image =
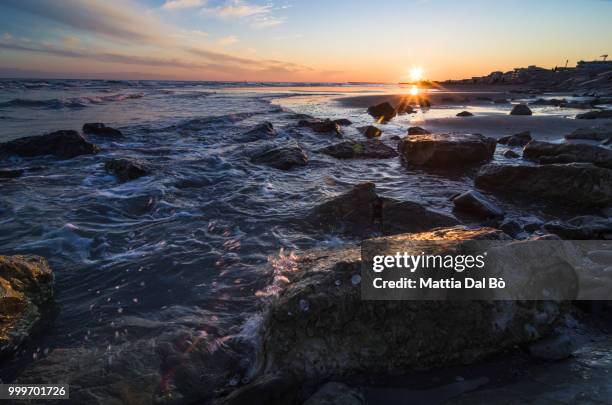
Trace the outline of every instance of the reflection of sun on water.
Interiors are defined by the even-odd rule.
[[[410,94],[414,96],[418,95],[419,91],[418,87],[415,85],[413,85],[410,90]]]

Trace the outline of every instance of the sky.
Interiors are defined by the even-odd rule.
[[[571,67],[579,60],[591,60],[612,52],[612,1],[606,0],[391,0],[387,1],[333,0],[276,0],[263,2],[254,0],[1,0],[0,5],[0,76],[82,78],[264,81],[393,82],[409,80],[410,69],[421,66],[425,79],[437,80],[465,78],[534,64],[543,67],[563,66],[568,59]]]

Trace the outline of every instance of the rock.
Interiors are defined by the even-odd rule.
[[[519,104],[515,105],[510,113],[510,115],[523,115],[528,116],[532,115],[532,112],[530,108],[525,104]]]
[[[99,152],[99,148],[85,140],[78,132],[71,130],[62,130],[43,135],[24,137],[4,143],[0,143],[0,156],[5,155],[16,155],[24,157],[31,157],[47,155],[52,155],[61,159],[69,159],[80,155],[89,154],[94,154]]]
[[[505,233],[515,238],[521,234],[523,230],[520,224],[517,222],[513,220],[504,220],[501,224],[499,228]]]
[[[414,114],[416,111],[413,106],[406,102],[401,102],[396,109],[399,115],[400,114]]]
[[[567,334],[560,334],[559,335],[551,336],[545,338],[534,343],[529,346],[529,354],[533,357],[539,360],[550,361],[558,361],[570,357],[573,351],[573,345],[571,340]]]
[[[463,111],[455,115],[458,117],[470,117],[474,115],[471,112],[467,111]]]
[[[340,126],[348,126],[352,125],[352,122],[350,120],[346,119],[342,118],[344,119],[339,119],[333,120],[333,122]]]
[[[488,218],[503,218],[505,214],[502,209],[489,200],[483,195],[477,191],[473,190],[469,190],[453,198],[454,209],[457,211],[462,212],[487,219]]]
[[[422,128],[417,126],[418,127],[409,127],[407,132],[409,136],[410,135],[423,135],[430,134],[430,132]]]
[[[105,163],[105,170],[110,173],[114,174],[120,181],[124,182],[136,179],[149,174],[149,170],[144,162],[132,159],[119,158],[121,159],[113,159]]]
[[[576,115],[576,119],[607,119],[612,118],[612,110],[601,110],[597,111],[591,111],[589,112]]]
[[[347,192],[317,206],[310,217],[310,221],[317,226],[355,236],[366,237],[376,233],[392,234],[400,232],[420,232],[442,226],[450,226],[455,225],[459,222],[451,217],[427,209],[415,202],[407,201],[400,201],[379,197],[376,192],[374,183],[366,182],[358,185]]]
[[[571,133],[565,136],[565,139],[570,140],[576,140],[574,139],[582,140],[605,141],[612,139],[612,128],[581,128],[575,130]]]
[[[368,126],[360,127],[359,130],[368,138],[372,138],[379,137],[382,135],[382,131],[378,128],[374,126],[370,125]]]
[[[384,102],[374,106],[370,106],[367,111],[373,117],[382,121],[389,121],[397,115],[397,111],[389,102]]]
[[[520,156],[519,154],[510,149],[508,150],[506,150],[503,155],[504,157],[512,159],[517,158],[521,157]]]
[[[271,301],[267,309],[263,326],[261,374],[275,373],[281,370],[290,370],[298,380],[322,381],[355,375],[400,375],[416,369],[425,369],[471,363],[531,341],[547,333],[564,314],[556,302],[528,301],[381,301],[361,299],[361,285],[358,276],[361,271],[360,248],[343,249],[308,252],[296,260],[296,269],[287,275],[288,282],[277,298]],[[379,245],[416,241],[444,241],[449,251],[472,239],[508,239],[502,232],[488,228],[470,229],[457,227],[439,229],[432,232],[400,235],[375,239]],[[420,255],[423,251],[415,249],[407,254]]]
[[[311,128],[314,132],[321,133],[333,133],[341,137],[341,132],[339,124],[333,121],[327,119],[322,121],[320,120],[301,120],[298,122],[298,126]]]
[[[247,142],[255,141],[261,139],[265,139],[273,137],[277,135],[272,123],[266,121],[266,122],[261,123],[245,133],[243,135],[241,140]]]
[[[559,107],[567,102],[565,99],[543,99],[541,98],[529,103],[530,105],[541,106],[554,106]]]
[[[24,174],[24,170],[20,169],[14,169],[16,170],[9,169],[5,169],[7,170],[2,169],[1,171],[0,169],[0,179],[10,179],[19,177]]]
[[[83,133],[88,134],[104,137],[113,138],[123,138],[122,132],[116,129],[111,127],[107,127],[104,123],[85,123],[82,128]]]
[[[404,138],[398,146],[400,153],[407,163],[422,166],[427,166],[441,168],[446,168],[480,163],[492,159],[496,146],[496,141],[492,138],[488,138],[478,134],[431,134],[429,135],[410,135]]]
[[[558,221],[552,221],[543,225],[544,230],[557,235],[566,240],[595,240],[612,239],[612,218],[586,215],[573,218],[566,222]]]
[[[498,139],[497,143],[511,146],[524,146],[528,144],[532,139],[530,131],[525,131],[514,135],[502,137],[503,138]]]
[[[536,166],[519,166],[496,164],[489,164],[481,168],[475,179],[476,186],[480,188],[528,195],[550,200],[566,205],[572,205],[584,207],[605,207],[612,204],[612,171],[589,164],[581,163],[574,163],[570,164],[556,164]]]
[[[531,216],[531,217],[520,218],[525,221],[523,225],[523,229],[527,232],[531,232],[529,233],[535,232],[541,229],[544,224],[544,222],[538,218],[536,217]]]
[[[269,149],[257,154],[251,158],[251,163],[263,164],[282,170],[288,170],[296,166],[305,166],[308,161],[308,157],[302,148],[296,144],[297,145],[283,146]]]
[[[360,390],[352,388],[343,383],[333,382],[328,382],[318,389],[308,400],[303,403],[303,405],[365,405],[366,403],[364,394]]]
[[[494,104],[506,104],[510,102],[505,98],[498,98],[493,100]]]
[[[594,262],[600,264],[604,266],[612,266],[612,250],[592,250],[594,251],[589,251],[588,256],[589,259]]]
[[[44,258],[37,256],[0,256],[0,357],[8,356],[17,351],[20,346],[42,322],[44,317],[53,309],[53,274]]]
[[[397,135],[394,135],[389,138],[392,140],[398,141],[401,140],[401,137]]]
[[[593,164],[605,168],[612,169],[612,150],[599,146],[581,143],[564,143],[558,144],[539,141],[532,141],[523,149],[523,157],[526,159],[539,162],[544,164],[559,163],[584,162]]]
[[[392,148],[377,140],[356,141],[349,140],[325,147],[317,151],[340,159],[363,158],[376,158],[383,159],[397,157],[398,153]]]

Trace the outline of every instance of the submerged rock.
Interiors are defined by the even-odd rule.
[[[333,122],[340,126],[348,126],[352,125],[352,121],[351,121],[347,119],[343,118],[341,119],[337,119],[333,120]]]
[[[510,115],[516,115],[531,116],[532,112],[530,108],[525,104],[516,104],[513,108],[510,113]]]
[[[519,154],[514,151],[510,149],[508,150],[506,150],[503,155],[504,157],[513,159],[515,158],[519,158],[520,156]]]
[[[110,173],[114,174],[120,181],[124,182],[136,179],[149,174],[149,170],[145,163],[134,159],[119,158],[121,159],[113,159],[105,163],[105,170]]]
[[[559,236],[564,239],[571,240],[593,240],[612,239],[612,218],[588,215],[573,218],[567,222],[559,221],[552,221],[542,225],[546,231]]]
[[[397,115],[397,111],[389,102],[384,102],[374,106],[370,106],[367,111],[372,117],[379,119],[383,121],[389,121]]]
[[[461,112],[456,114],[457,117],[470,117],[475,115],[468,111],[463,111]]]
[[[536,161],[544,164],[582,162],[591,163],[597,166],[612,169],[612,150],[594,145],[579,143],[564,143],[558,144],[539,141],[532,141],[523,149],[523,157],[526,159]]]
[[[489,164],[481,168],[475,179],[476,186],[481,188],[528,195],[555,201],[564,205],[572,205],[586,207],[605,207],[612,204],[612,171],[589,164],[583,163],[574,163],[570,164],[557,164],[534,166],[520,166],[496,164]]]
[[[382,131],[378,128],[376,126],[368,125],[369,126],[360,127],[359,130],[368,138],[374,138],[379,137],[382,135]]]
[[[372,140],[358,141],[348,140],[322,148],[318,152],[342,159],[361,158],[376,158],[383,159],[397,157],[398,153],[392,148],[377,140]]]
[[[612,139],[612,127],[608,128],[582,128],[574,130],[573,132],[565,136],[565,139],[570,140],[582,140],[605,141]]]
[[[341,137],[341,132],[339,124],[333,121],[327,119],[322,121],[320,120],[301,120],[298,122],[298,126],[311,128],[314,132],[321,133],[333,133]]]
[[[284,146],[272,148],[255,155],[251,159],[251,163],[263,164],[282,170],[288,170],[296,166],[302,166],[306,165],[308,161],[308,157],[302,148],[296,144],[297,145]]]
[[[82,128],[83,133],[90,134],[103,137],[114,138],[123,138],[122,132],[116,129],[111,127],[107,127],[104,123],[85,123]]]
[[[578,114],[575,119],[607,119],[612,118],[612,110],[600,110],[598,111],[591,111],[586,113]]]
[[[44,316],[50,312],[53,307],[53,274],[44,258],[37,256],[0,256],[0,357],[8,356],[17,351],[20,346],[40,324]]]
[[[473,190],[471,190],[454,197],[452,200],[455,210],[483,218],[503,218],[505,214],[502,209],[489,200],[483,195],[477,191]]]
[[[410,135],[404,138],[398,146],[400,153],[407,163],[422,166],[427,166],[439,168],[446,168],[464,165],[470,165],[487,161],[492,159],[496,146],[496,141],[492,138],[488,138],[478,134],[431,134],[429,135]]]
[[[528,144],[532,139],[530,131],[525,131],[520,133],[508,136],[503,137],[498,139],[497,143],[506,145],[511,146],[524,146]]]
[[[16,155],[24,157],[31,157],[48,155],[52,155],[61,159],[69,159],[80,155],[89,154],[94,154],[99,152],[99,148],[85,140],[78,132],[71,130],[62,130],[42,135],[19,138],[5,143],[0,143],[0,156],[5,155]]]
[[[417,127],[409,127],[407,133],[409,135],[423,135],[430,134],[430,132],[420,127],[416,126]]]
[[[244,133],[241,140],[244,141],[253,141],[261,139],[265,139],[274,137],[277,135],[272,123],[266,121],[257,125],[250,130]]]

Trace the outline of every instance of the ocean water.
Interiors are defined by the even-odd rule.
[[[340,161],[314,151],[339,139],[296,126],[303,113],[322,118],[348,118],[355,124],[344,128],[345,138],[361,139],[357,126],[374,123],[363,107],[348,107],[335,100],[339,97],[405,91],[392,85],[291,84],[173,82],[1,80],[0,85],[0,141],[62,129],[80,129],[85,122],[103,122],[124,132],[125,139],[114,141],[88,136],[103,152],[62,161],[46,157],[0,161],[0,168],[29,168],[22,178],[0,182],[0,254],[38,254],[47,258],[56,275],[56,291],[59,310],[52,324],[14,359],[15,369],[60,347],[105,346],[159,332],[159,328],[185,327],[223,337],[237,332],[259,310],[259,294],[271,280],[265,264],[282,249],[286,252],[357,242],[336,234],[314,229],[303,220],[316,204],[362,181],[375,181],[380,195],[417,201],[432,209],[451,214],[450,196],[472,187],[472,173],[427,172],[404,167],[398,159]],[[263,148],[297,141],[308,151],[309,165],[286,172],[250,163],[249,156]],[[113,157],[138,158],[153,167],[152,174],[123,184],[104,171],[104,162]],[[403,135],[410,123],[428,117],[452,117],[458,110],[433,108],[430,112],[398,117],[383,127],[383,141],[393,146],[392,135]],[[510,199],[497,202],[513,216],[534,215],[546,220],[559,214],[545,204],[517,202]],[[266,120],[273,124],[279,135],[274,139],[253,141],[244,133]],[[482,113],[507,114],[507,106],[480,106]],[[499,150],[496,160],[505,160]]]

